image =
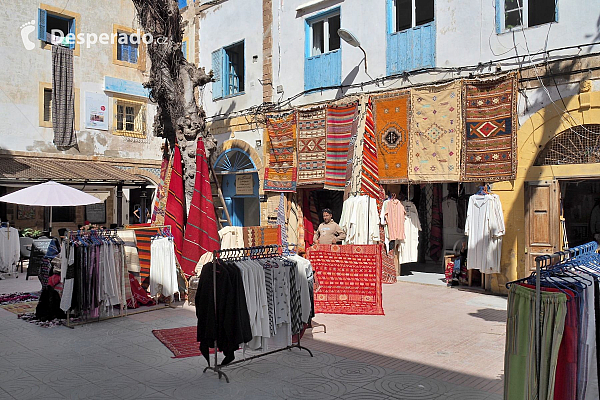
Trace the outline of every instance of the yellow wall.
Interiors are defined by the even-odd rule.
[[[506,293],[505,283],[528,275],[525,265],[526,256],[525,251],[526,240],[525,233],[525,182],[579,177],[600,178],[600,164],[533,166],[539,151],[543,149],[549,140],[559,133],[573,126],[584,124],[600,124],[600,92],[588,92],[565,99],[567,113],[560,113],[564,108],[560,102],[559,105],[550,105],[532,115],[518,130],[518,170],[516,180],[511,182],[501,182],[493,185],[493,191],[499,195],[502,205],[505,219],[506,233],[503,239],[501,265],[501,273],[492,275],[491,290],[496,293]]]

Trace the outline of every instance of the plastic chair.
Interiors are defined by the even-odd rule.
[[[23,271],[23,266],[24,260],[29,260],[31,252],[32,245],[34,241],[34,239],[29,237],[21,237],[19,238],[20,244],[20,254],[21,274]]]

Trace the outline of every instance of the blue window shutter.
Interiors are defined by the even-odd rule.
[[[213,73],[212,94],[213,100],[223,98],[223,86],[222,75],[223,63],[222,48],[213,52],[212,53],[212,69]]]
[[[502,0],[495,0],[495,10],[496,14],[495,18],[496,26],[496,33],[499,34],[502,32],[502,26],[501,22],[502,22],[503,7],[501,7],[501,3],[499,2]]]
[[[396,30],[393,26],[394,5],[394,0],[387,0],[386,6],[387,12],[386,11],[387,16],[386,20],[387,24],[387,33],[390,34],[392,33]]]
[[[47,40],[46,38],[47,14],[46,10],[40,8],[38,11],[38,39],[45,42]]]
[[[129,62],[130,58],[129,53],[129,45],[128,43],[126,44],[121,44],[121,61],[124,61]]]
[[[138,44],[130,44],[129,47],[129,61],[134,64],[137,64],[138,58]]]
[[[186,7],[187,5],[187,0],[178,0],[178,4],[180,9]]]
[[[182,44],[182,50],[183,56],[187,61],[187,41],[183,41]]]
[[[68,44],[70,49],[74,49],[75,48],[76,40],[76,22],[75,18],[74,18],[70,20],[69,27],[69,34],[72,34],[72,42]]]

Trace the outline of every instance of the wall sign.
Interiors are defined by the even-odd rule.
[[[108,96],[100,93],[86,92],[85,95],[85,127],[100,130],[108,130]]]
[[[86,206],[86,220],[93,224],[106,223],[106,211],[105,202],[100,203],[87,205]]]
[[[236,195],[254,195],[254,183],[252,174],[244,174],[242,175],[237,175],[235,183],[236,187]]]

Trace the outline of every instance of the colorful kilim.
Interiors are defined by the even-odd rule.
[[[410,106],[410,92],[405,91],[401,92],[393,92],[373,97],[373,111],[375,118],[375,127],[377,142],[377,151],[380,183],[388,184],[393,183],[406,182],[408,178],[408,141]]]
[[[461,99],[460,80],[445,85],[437,86],[430,86],[413,89],[411,96],[411,108],[412,116],[410,124],[409,147],[409,165],[408,176],[410,180],[415,181],[435,182],[458,181],[460,174],[460,160],[459,156],[460,144],[460,132],[462,128]]]
[[[297,178],[296,156],[295,152],[296,140],[296,115],[294,111],[277,117],[273,116],[267,118],[267,131],[266,152],[269,156],[269,165],[265,168],[264,191],[292,192],[296,192]]]
[[[245,247],[260,246],[267,245],[282,244],[281,233],[281,226],[255,226],[253,227],[243,227],[243,238]]]
[[[311,262],[320,287],[315,293],[314,298],[315,313],[378,315],[384,315],[382,303],[382,245],[313,245],[307,252],[307,257]]]
[[[356,120],[358,105],[357,101],[349,104],[338,106],[329,106],[327,109],[327,146],[325,176],[325,189],[343,191],[346,183],[346,172],[350,140],[357,127]]]
[[[148,224],[141,224],[137,225],[131,225],[126,227],[127,229],[132,228],[147,227],[143,229],[135,229],[136,245],[138,252],[140,270],[139,274],[141,286],[147,290],[149,286],[150,266],[150,262],[151,254],[150,256],[151,238],[157,234],[158,230],[159,229],[150,227]]]
[[[19,314],[28,313],[32,312],[35,313],[38,302],[36,299],[35,301],[23,302],[10,304],[0,305],[0,308],[15,314]]]
[[[214,207],[212,200],[212,193],[209,174],[209,168],[206,156],[205,148],[202,138],[197,141],[196,172],[195,185],[185,231],[185,239],[183,244],[183,248],[181,266],[184,273],[189,276],[195,274],[195,268],[198,261],[203,254],[219,249],[220,245]]]
[[[324,183],[325,179],[325,157],[327,148],[326,143],[326,108],[318,108],[320,109],[302,110],[298,110],[298,185]]]
[[[164,158],[161,167],[161,181],[157,189],[157,191],[151,220],[154,225],[163,225],[165,216],[167,199],[168,195],[168,190],[170,182],[174,156],[168,156],[168,158]]]
[[[516,88],[517,80],[514,73],[502,78],[490,80],[464,80],[463,93],[466,105],[464,113],[465,127],[462,139],[462,181],[482,181],[515,180],[517,168],[517,149]]]
[[[177,261],[181,266],[181,259],[183,246],[184,234],[183,236],[185,221],[185,205],[184,184],[182,174],[182,164],[181,153],[178,145],[176,145],[174,154],[173,167],[169,186],[164,225],[171,225],[171,233],[174,238],[174,244]]]
[[[361,192],[377,199],[383,198],[382,190],[380,186],[379,181],[376,138],[374,129],[373,108],[370,99],[366,108],[366,116],[363,143],[362,165],[361,174]]]

